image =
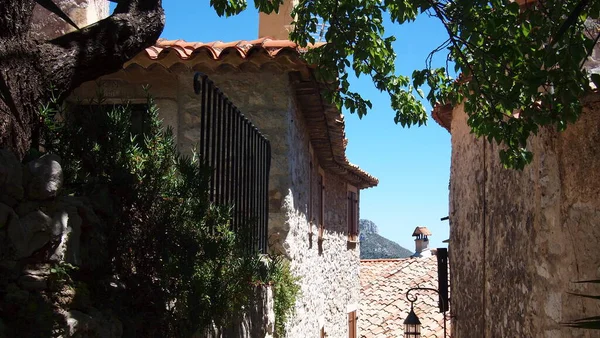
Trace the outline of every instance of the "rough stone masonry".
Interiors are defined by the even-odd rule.
[[[583,99],[585,108],[580,120],[561,133],[546,127],[529,141],[535,158],[523,171],[505,170],[498,159],[499,146],[474,137],[467,124],[467,117],[461,106],[454,108],[451,125],[452,143],[452,159],[450,193],[450,251],[452,295],[452,322],[453,337],[544,337],[548,338],[571,337],[600,337],[599,331],[568,328],[561,324],[567,321],[600,314],[600,301],[578,297],[571,293],[597,294],[599,289],[575,281],[600,279],[600,226],[600,94],[593,94]]]

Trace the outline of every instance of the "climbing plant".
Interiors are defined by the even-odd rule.
[[[294,315],[295,303],[300,291],[299,278],[293,275],[289,261],[288,261],[282,257],[273,257],[269,265],[270,275],[274,288],[275,331],[278,337],[285,337],[285,331],[286,325],[290,317]]]

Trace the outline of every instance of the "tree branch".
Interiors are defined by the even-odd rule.
[[[13,39],[22,36],[28,32],[33,14],[33,10],[35,6],[35,2],[32,0],[22,0],[18,1],[10,0],[0,0],[0,27],[3,27],[0,31],[0,41],[6,39]]]
[[[156,42],[165,24],[164,12],[161,5],[161,0],[131,0],[120,2],[113,15],[96,23],[77,31],[72,32],[45,43],[40,47],[42,53],[41,62],[46,64],[44,68],[51,71],[47,74],[48,82],[65,91],[65,95],[82,83],[119,70],[125,62]]]
[[[29,33],[35,1],[31,0],[0,0],[0,147],[6,146],[12,149],[21,157],[26,153],[39,125],[38,111],[40,106],[48,101],[51,95],[51,87],[64,98],[75,88],[85,82],[118,71],[124,63],[155,42],[162,31],[165,21],[161,0],[121,0],[115,14],[94,24],[50,41],[38,41]]]

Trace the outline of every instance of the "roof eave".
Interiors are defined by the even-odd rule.
[[[290,74],[292,84],[295,91],[297,105],[305,117],[312,145],[322,167],[327,170],[337,174],[353,185],[360,189],[375,187],[379,183],[378,179],[369,174],[355,165],[349,162],[345,152],[347,141],[345,137],[345,126],[344,117],[336,107],[325,103],[321,94],[323,90],[322,85],[315,80],[313,75],[305,79],[297,74]]]
[[[451,132],[451,127],[453,108],[451,104],[443,104],[439,103],[434,106],[432,113],[432,117],[438,124],[449,132]]]
[[[158,64],[168,69],[182,65],[191,69],[200,70],[207,68],[214,70],[223,64],[238,68],[247,63],[252,63],[258,66],[275,65],[289,72],[298,105],[307,122],[311,141],[320,163],[324,169],[337,174],[359,189],[377,186],[379,180],[348,161],[345,152],[346,146],[344,117],[336,107],[324,103],[322,95],[323,85],[315,81],[312,73],[315,67],[306,63],[300,56],[308,48],[319,47],[322,43],[302,48],[288,40],[272,40],[267,37],[255,40],[249,41],[242,40],[226,43],[218,41],[209,43],[189,42],[181,40],[160,40],[153,46],[140,53],[124,65],[124,69],[134,64],[147,69]]]

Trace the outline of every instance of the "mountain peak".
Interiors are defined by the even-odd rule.
[[[373,222],[367,219],[360,219],[359,222],[359,227],[360,233],[367,234],[379,234],[377,225]]]
[[[359,223],[360,231],[360,259],[374,259],[397,258],[404,258],[412,256],[412,251],[402,247],[398,244],[378,234],[378,226],[373,222],[366,219],[360,219]]]

